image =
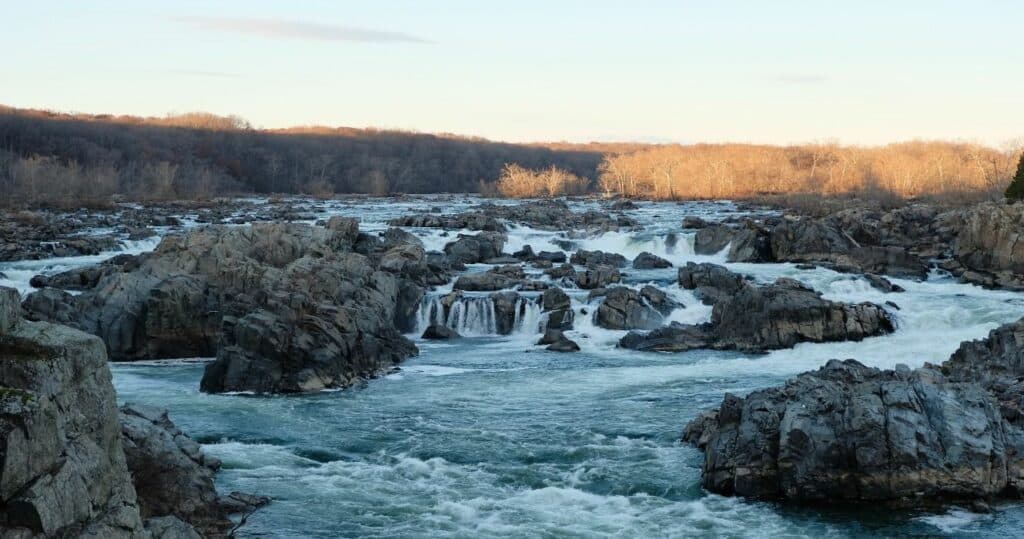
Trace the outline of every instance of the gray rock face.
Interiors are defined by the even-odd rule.
[[[500,257],[507,237],[502,233],[490,232],[482,232],[475,235],[468,235],[460,234],[457,240],[444,246],[444,252],[452,262],[465,264],[480,263],[490,259]]]
[[[541,297],[542,311],[548,313],[548,318],[546,327],[549,329],[564,330],[572,329],[574,320],[574,313],[571,308],[571,300],[567,294],[559,288],[555,287],[545,290]]]
[[[536,343],[539,345],[546,345],[546,350],[558,352],[578,352],[580,348],[577,343],[566,337],[562,331],[555,329],[547,329],[542,338]]]
[[[512,288],[523,283],[525,276],[520,268],[518,272],[501,271],[500,269],[490,270],[485,272],[469,273],[459,276],[453,285],[453,290],[476,291],[495,291]]]
[[[747,221],[742,228],[736,230],[732,238],[727,258],[729,262],[770,262],[774,261],[771,242],[771,231],[751,221]]]
[[[144,536],[143,526],[121,444],[114,391],[102,341],[95,337],[64,326],[21,321],[19,315],[19,296],[13,289],[0,288],[0,410],[0,466],[0,496],[4,536],[86,536],[123,538]]]
[[[595,321],[598,326],[608,329],[620,330],[627,329],[653,329],[661,325],[664,320],[663,315],[648,305],[637,291],[629,288],[621,287],[613,287],[606,290],[605,298],[596,310]]]
[[[985,286],[1024,290],[1024,240],[1024,204],[1009,205],[997,203],[979,205],[965,212],[963,224],[953,246],[953,254],[960,267],[951,268],[965,279]]]
[[[214,475],[220,464],[217,460],[206,457],[198,444],[179,430],[169,419],[166,411],[135,405],[125,405],[119,410],[123,447],[128,467],[131,472],[138,498],[139,511],[143,518],[173,516],[210,536],[224,535],[233,525],[220,505],[213,481]],[[147,519],[147,528],[154,526]]]
[[[883,308],[869,303],[853,305],[824,300],[819,294],[795,280],[781,279],[766,286],[756,286],[724,268],[710,264],[693,264],[680,269],[680,282],[683,287],[697,290],[704,301],[713,305],[711,322],[700,326],[672,325],[647,334],[631,334],[620,341],[620,346],[634,349],[660,351],[682,351],[697,348],[732,349],[755,352],[791,347],[800,342],[823,342],[856,340],[893,331],[891,321]]]

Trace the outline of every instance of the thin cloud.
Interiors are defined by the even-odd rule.
[[[428,40],[414,35],[397,32],[310,22],[252,18],[214,17],[171,17],[173,21],[200,29],[221,32],[231,32],[265,37],[348,42],[399,43],[415,43],[419,44],[432,43]]]
[[[809,74],[801,75],[788,74],[790,75],[780,75],[775,78],[776,82],[779,82],[787,84],[820,84],[828,81],[828,76]]]

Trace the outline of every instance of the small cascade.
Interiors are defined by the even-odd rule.
[[[541,306],[536,300],[525,298],[520,298],[515,306],[514,317],[512,327],[512,333],[517,334],[533,335],[539,333],[542,320]]]
[[[428,297],[423,300],[417,313],[416,331],[421,334],[429,325],[438,324],[446,326],[465,336],[480,336],[508,334],[534,335],[539,332],[546,315],[542,314],[540,304],[533,298],[519,297],[515,299],[515,303],[504,302],[500,305],[490,296],[460,297],[453,300],[445,300],[441,297]]]
[[[446,312],[445,306],[440,297],[424,298],[417,314],[417,332],[421,333],[429,326],[433,324],[441,324],[457,331],[460,335],[471,336],[492,335],[497,334],[497,318],[494,301],[487,297],[462,297],[453,302]]]

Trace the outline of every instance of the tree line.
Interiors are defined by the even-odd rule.
[[[68,114],[0,107],[0,203],[15,206],[104,204],[117,195],[134,200],[200,199],[230,194],[273,193],[314,195],[470,192],[525,198],[597,193],[647,199],[688,199],[741,198],[777,194],[890,196],[904,198],[934,195],[987,196],[1004,191],[1015,171],[1020,144],[998,149],[976,144],[938,141],[917,141],[874,147],[846,146],[831,143],[782,146],[739,144],[662,145],[574,143],[510,144],[477,138],[369,129],[307,127],[273,130],[255,129],[242,118],[196,113],[158,118]]]
[[[609,145],[565,145],[557,148],[494,142],[478,138],[368,129],[310,127],[281,130],[256,130],[242,119],[199,113],[161,118],[68,114],[0,107],[0,187],[7,195],[3,201],[11,205],[82,204],[91,200],[102,201],[119,194],[132,199],[187,199],[246,193],[277,193],[327,195],[338,193],[388,194],[393,193],[468,192],[484,191],[497,180],[506,164],[515,163],[528,169],[558,168],[589,180],[596,178],[598,165],[606,152],[619,150]]]

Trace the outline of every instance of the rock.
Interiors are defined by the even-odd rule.
[[[648,252],[642,252],[633,260],[633,267],[636,269],[662,269],[672,267],[671,262]]]
[[[562,263],[566,262],[567,258],[564,252],[560,251],[554,252],[542,251],[536,255],[536,258],[554,263]]]
[[[751,221],[747,221],[741,229],[737,230],[732,238],[727,258],[728,262],[773,262],[772,234],[769,230]]]
[[[521,249],[512,254],[513,257],[519,260],[523,260],[525,261],[534,259],[536,256],[531,246],[530,245],[526,245]]]
[[[735,231],[730,227],[723,225],[712,226],[704,227],[697,231],[694,237],[694,253],[701,255],[713,255],[719,253],[729,245],[733,238]]]
[[[638,209],[638,207],[633,201],[627,200],[620,200],[614,202],[610,205],[610,209],[614,211],[633,210]]]
[[[518,276],[511,276],[498,271],[488,271],[484,272],[470,273],[459,276],[453,286],[453,290],[478,291],[495,291],[507,289],[514,287],[522,283],[523,279],[522,275]]]
[[[492,232],[482,232],[476,235],[469,235],[459,234],[457,241],[446,244],[443,250],[452,262],[466,264],[479,263],[489,259],[500,257],[507,237],[502,233]]]
[[[836,255],[849,253],[853,249],[859,245],[837,228],[821,220],[811,219],[801,219],[796,221],[785,221],[773,228],[770,234],[771,258],[780,261],[802,262],[807,261],[827,260]]]
[[[544,270],[544,274],[554,279],[557,279],[565,277],[576,276],[576,269],[570,264],[563,264],[552,268]]]
[[[1018,204],[987,203],[978,205],[965,212],[962,225],[953,245],[953,254],[958,262],[968,271],[960,276],[966,280],[985,286],[1000,286],[1017,290],[1024,289],[1024,246],[1024,241],[1021,241],[1024,228],[1024,205]]]
[[[653,308],[662,315],[667,316],[674,310],[683,306],[670,298],[663,290],[651,285],[645,285],[640,290],[640,295],[649,307]]]
[[[610,266],[598,266],[579,272],[575,272],[575,283],[579,288],[588,290],[602,287],[619,282],[621,277],[617,269]]]
[[[135,492],[122,449],[114,391],[102,341],[94,336],[64,326],[19,320],[19,295],[14,289],[0,288],[0,438],[3,466],[0,496],[4,536],[19,537],[41,536],[142,537],[143,529]]]
[[[180,519],[206,535],[224,535],[233,525],[219,502],[213,481],[214,475],[220,464],[219,460],[207,458],[198,444],[179,430],[169,418],[166,411],[137,405],[125,404],[119,411],[124,452],[138,497],[139,511],[143,518],[171,515]]]
[[[603,232],[637,227],[637,222],[633,219],[620,215],[612,215],[605,211],[592,210],[580,213],[571,211],[565,201],[555,200],[540,200],[536,201],[524,201],[514,205],[481,204],[473,211],[542,230],[564,231],[577,230],[591,232]]]
[[[695,289],[704,301],[713,305],[711,323],[695,326],[673,324],[647,334],[632,333],[621,340],[620,346],[633,349],[661,351],[682,351],[698,348],[731,349],[754,352],[791,347],[800,342],[828,342],[860,339],[893,331],[892,323],[884,308],[868,303],[852,305],[824,300],[817,292],[792,279],[780,279],[770,285],[756,286],[724,268],[710,264],[689,264],[680,270],[680,284],[685,288]]]
[[[837,256],[832,258],[842,265],[852,266],[856,272],[883,274],[901,278],[923,280],[927,279],[928,269],[920,258],[909,253],[904,248],[896,247],[865,246],[867,247],[856,247],[850,250],[848,257]]]
[[[709,226],[708,222],[703,219],[699,217],[693,216],[685,216],[682,221],[682,228],[687,229],[703,229]]]
[[[458,332],[446,326],[438,324],[432,324],[426,328],[422,335],[422,338],[428,340],[449,340],[461,338]]]
[[[164,516],[145,520],[144,525],[146,531],[151,539],[201,539],[202,536],[189,524],[174,516]]]
[[[742,398],[727,394],[715,416],[701,416],[686,429],[691,442],[698,431],[706,444],[702,478],[704,488],[719,494],[810,502],[888,502],[915,505],[948,500],[988,498],[1010,491],[1019,491],[1020,471],[1015,455],[1023,448],[1020,428],[1001,417],[999,403],[978,384],[947,379],[932,366],[916,370],[879,371],[852,360],[833,360],[819,370],[803,374],[779,387],[754,392]]]
[[[618,330],[637,329],[653,329],[661,325],[664,320],[663,315],[645,303],[638,292],[632,289],[623,287],[612,287],[607,290],[605,298],[596,310],[595,322],[598,326],[608,329]]]
[[[874,274],[865,274],[864,277],[872,287],[886,293],[904,292],[903,288],[894,284],[884,277]]]
[[[562,290],[560,288],[554,287],[547,290],[541,295],[541,299],[543,310],[547,312],[552,311],[571,308],[571,301],[568,295]]]
[[[472,212],[456,215],[431,215],[427,214],[406,216],[393,219],[387,223],[392,226],[421,227],[433,228],[462,229],[497,232],[504,232],[507,228],[494,217],[481,213]]]
[[[698,263],[689,262],[683,267],[678,269],[678,283],[682,288],[694,291],[694,295],[705,304],[713,305],[726,298],[731,296],[747,285],[745,278],[719,265],[708,263]]]
[[[505,335],[509,334],[515,329],[516,321],[519,320],[525,308],[524,302],[527,301],[516,292],[499,292],[488,295],[493,304],[496,326],[496,330],[498,334]]]
[[[557,329],[547,328],[544,333],[540,340],[537,341],[536,345],[549,345],[558,342],[564,338],[564,335],[562,331]]]
[[[559,331],[558,331],[554,338],[546,348],[546,350],[550,351],[566,353],[569,352],[578,352],[580,348],[578,344],[567,337]],[[548,335],[545,333],[545,339],[541,340],[547,340]]]
[[[584,266],[591,268],[606,266],[617,268],[623,268],[628,264],[628,260],[621,254],[601,251],[600,250],[594,251],[579,250],[571,255],[570,262],[573,264]]]

